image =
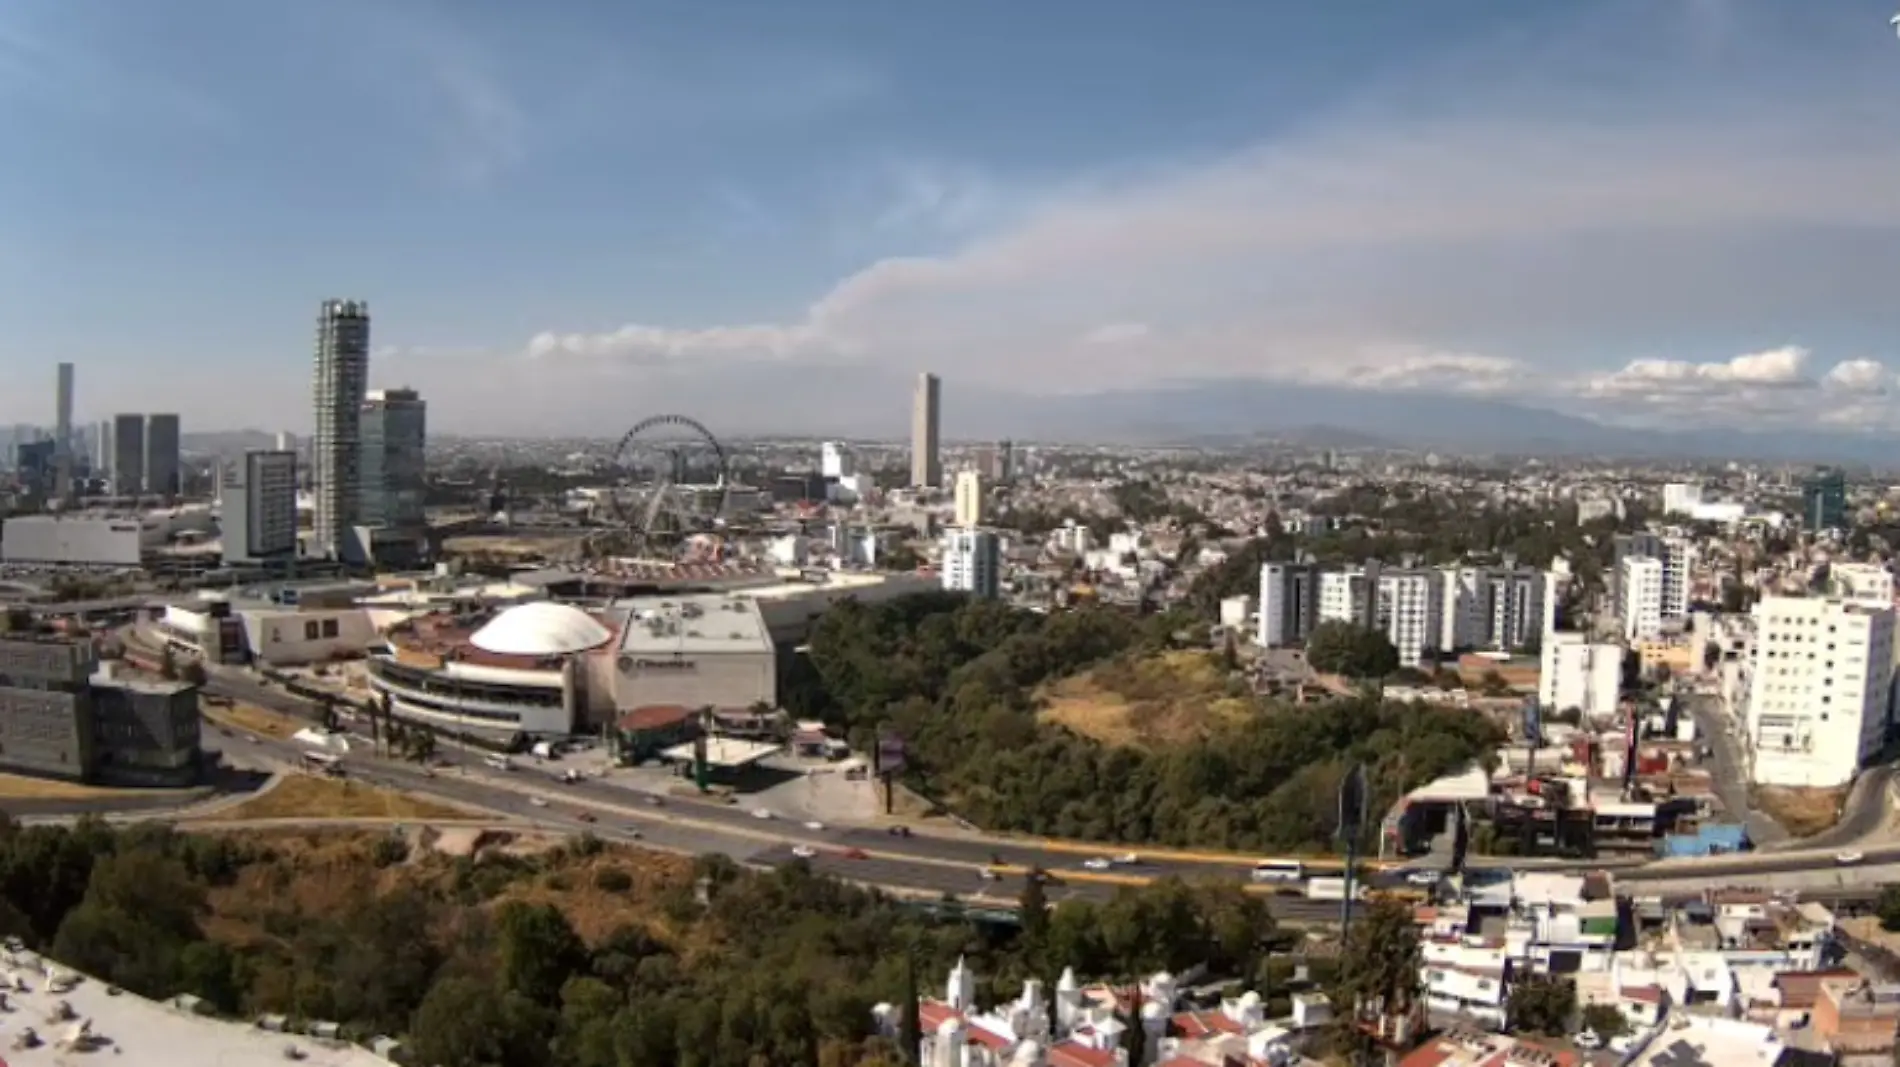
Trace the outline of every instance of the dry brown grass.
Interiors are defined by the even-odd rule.
[[[203,716],[218,727],[278,738],[287,738],[312,724],[291,716],[250,704],[237,703],[230,706],[202,705]]]
[[[297,818],[338,819],[369,818],[410,819],[478,819],[481,813],[428,799],[350,781],[294,773],[252,799],[215,813],[216,822]]]
[[[1811,789],[1767,786],[1755,789],[1755,805],[1773,818],[1796,837],[1806,837],[1830,828],[1837,822],[1848,792],[1847,788]]]
[[[0,798],[11,799],[71,800],[178,795],[189,791],[177,790],[108,788],[58,780],[0,773]]]
[[[225,835],[268,849],[268,859],[245,866],[235,884],[211,891],[205,929],[211,937],[233,945],[272,941],[273,915],[333,915],[402,887],[418,888],[442,897],[455,898],[457,879],[468,877],[469,861],[431,851],[413,838],[409,861],[382,865],[376,856],[388,834],[354,829],[225,831]],[[493,867],[499,889],[485,904],[490,908],[512,900],[552,903],[561,909],[582,937],[594,942],[628,923],[644,926],[659,937],[668,934],[658,903],[665,892],[691,882],[691,858],[608,844],[590,856],[557,840],[531,835],[489,835],[472,870]],[[623,871],[629,888],[619,891],[600,888],[603,870]]]
[[[1241,720],[1255,713],[1255,704],[1249,697],[1232,692],[1216,655],[1194,651],[1173,651],[1156,656],[1119,660],[1053,684],[1044,691],[1042,719],[1108,745],[1158,747],[1201,739],[1219,724]]]

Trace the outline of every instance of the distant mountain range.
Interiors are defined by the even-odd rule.
[[[1022,394],[961,384],[946,374],[943,389],[943,431],[946,440],[1014,440],[1148,444],[1285,440],[1315,448],[1415,448],[1460,453],[1637,458],[1741,459],[1774,462],[1828,462],[1887,467],[1900,457],[1900,437],[1818,432],[1631,429],[1519,403],[1455,395],[1333,388],[1249,380],[1213,381],[1147,389],[1063,395]],[[724,437],[777,434],[901,440],[908,432],[911,376],[861,367],[795,367],[782,365],[751,366],[729,376],[713,372],[641,395],[637,410],[622,411],[623,399],[612,396],[610,412],[575,410],[558,420],[561,435],[616,436],[641,417],[668,412],[695,416]],[[273,433],[242,431],[185,434],[187,449],[227,453],[272,445]],[[452,411],[439,413],[445,431],[457,425]]]

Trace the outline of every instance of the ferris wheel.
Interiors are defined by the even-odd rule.
[[[727,454],[723,446],[702,423],[682,415],[657,415],[638,422],[617,442],[609,461],[612,480],[608,502],[619,528],[637,553],[668,550],[691,535],[721,528],[726,520],[730,497]]]

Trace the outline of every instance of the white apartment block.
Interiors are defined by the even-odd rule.
[[[1441,570],[1442,586],[1440,648],[1445,650],[1475,647],[1480,644],[1478,636],[1485,624],[1480,614],[1486,586],[1485,570],[1473,567],[1446,567]]]
[[[1662,631],[1665,566],[1662,561],[1648,556],[1626,556],[1619,565],[1618,582],[1618,603],[1622,634],[1627,641],[1638,641],[1653,638]]]
[[[1671,483],[1664,486],[1662,496],[1662,511],[1667,516],[1693,516],[1702,502],[1703,488],[1700,484],[1680,483]]]
[[[1631,557],[1652,558],[1662,563],[1662,583],[1658,608],[1663,623],[1679,622],[1687,618],[1695,548],[1690,540],[1680,536],[1644,532],[1617,537],[1616,557],[1619,563]],[[1621,602],[1622,588],[1618,585],[1619,615],[1627,615],[1627,609]]]
[[[1842,562],[1829,565],[1828,582],[1830,594],[1845,600],[1879,606],[1891,606],[1894,601],[1895,584],[1893,574],[1880,564]]]
[[[1000,543],[996,533],[988,530],[960,528],[948,531],[943,537],[940,567],[941,586],[945,591],[962,592],[985,598],[997,598],[1000,594]]]
[[[821,476],[828,479],[840,479],[851,476],[855,471],[852,455],[843,444],[833,441],[826,441],[821,444]]]
[[[1551,633],[1545,637],[1541,648],[1540,703],[1545,709],[1558,710],[1576,708],[1586,716],[1611,716],[1617,711],[1625,652],[1622,646],[1611,644],[1593,644],[1581,633]]]
[[[1322,574],[1313,564],[1271,562],[1262,565],[1258,598],[1259,609],[1257,641],[1262,647],[1273,648],[1302,644],[1320,618],[1319,601]]]
[[[1365,571],[1359,567],[1321,572],[1319,579],[1318,622],[1346,622],[1358,625],[1369,624],[1367,587],[1368,581]]]
[[[1400,664],[1407,667],[1417,667],[1438,651],[1442,616],[1440,573],[1429,570],[1385,571],[1377,575],[1374,627],[1384,632],[1397,650]]]
[[[1753,610],[1756,627],[1747,720],[1755,783],[1799,787],[1836,787],[1850,782],[1866,758],[1881,748],[1889,719],[1894,668],[1894,609],[1834,599],[1773,596],[1762,599]]]
[[[957,474],[954,486],[954,523],[960,527],[974,527],[982,525],[984,518],[984,502],[982,476],[975,470],[964,470]]]

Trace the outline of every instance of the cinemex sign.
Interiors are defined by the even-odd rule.
[[[622,656],[619,662],[620,669],[624,672],[634,673],[657,672],[673,672],[682,673],[696,671],[697,666],[695,661],[677,657],[657,659]]]

